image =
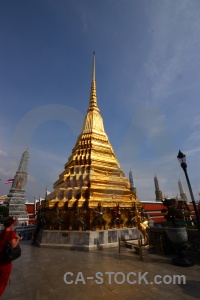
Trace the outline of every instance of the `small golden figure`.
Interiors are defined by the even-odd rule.
[[[146,231],[146,229],[148,226],[148,219],[145,219],[147,218],[139,215],[139,212],[136,208],[136,216],[134,217],[134,221],[137,229],[138,228],[141,232],[142,234],[144,239],[144,243],[148,243],[148,235]]]

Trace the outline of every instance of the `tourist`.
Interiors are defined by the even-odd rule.
[[[10,262],[5,262],[3,250],[7,243],[10,235],[11,239],[11,244],[14,249],[18,244],[20,239],[20,237],[13,231],[13,227],[12,227],[16,221],[13,217],[9,217],[5,220],[4,225],[4,229],[0,234],[0,296],[2,295],[9,281],[10,273],[11,273],[12,263]]]

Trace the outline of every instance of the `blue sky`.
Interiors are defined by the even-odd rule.
[[[41,0],[37,1],[9,0],[0,2],[0,161],[1,195],[7,194],[10,186],[3,184],[7,179],[13,177],[18,167],[21,156],[27,145],[30,149],[29,173],[26,196],[29,201],[44,195],[46,186],[51,191],[69,156],[81,131],[82,123],[88,107],[91,80],[92,54],[96,50],[96,78],[98,103],[104,122],[105,129],[122,169],[127,177],[130,169],[132,169],[139,200],[155,200],[154,175],[158,177],[160,188],[166,196],[174,196],[178,194],[178,178],[182,181],[185,191],[189,195],[183,171],[180,167],[176,157],[180,148],[187,156],[188,172],[196,200],[200,189],[200,140],[199,136],[200,122],[200,20],[199,16],[200,4],[199,0],[81,0]]]

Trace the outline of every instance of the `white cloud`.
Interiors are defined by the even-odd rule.
[[[0,149],[0,157],[7,157],[8,155],[6,151]]]
[[[195,116],[191,123],[191,127],[193,127],[193,128],[200,125],[200,114],[196,115],[198,116]]]
[[[153,101],[161,101],[166,99],[170,95],[176,92],[177,88],[179,89],[179,85],[177,81],[178,77],[191,72],[191,67],[193,66],[195,57],[197,59],[197,63],[199,64],[198,59],[200,48],[199,34],[200,26],[199,14],[195,10],[195,6],[191,5],[191,1],[182,1],[171,3],[170,1],[163,3],[159,7],[160,9],[155,11],[155,13],[151,15],[151,25],[154,29],[154,32],[150,46],[149,56],[147,60],[144,64],[145,71],[147,80],[150,80],[152,97]],[[189,88],[191,83],[188,80],[187,87]]]
[[[192,155],[198,153],[199,155],[200,151],[200,146],[196,147],[195,147],[189,150],[185,151],[185,154],[190,155]]]
[[[1,176],[6,177],[13,177],[15,174],[17,170],[17,163],[15,161],[8,157],[4,158],[4,160],[1,160],[1,164],[0,171]]]
[[[31,148],[31,154],[34,158],[37,157],[37,159],[45,164],[49,164],[49,161],[52,164],[57,163],[61,164],[66,162],[67,157],[59,155],[55,153],[48,151],[50,152],[41,149],[35,148]]]
[[[37,180],[32,174],[28,173],[27,181],[34,182],[38,181]]]

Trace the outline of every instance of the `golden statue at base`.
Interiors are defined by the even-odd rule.
[[[134,220],[136,228],[140,230],[142,234],[144,239],[144,243],[148,243],[149,239],[148,235],[146,231],[146,229],[148,226],[148,219],[144,214],[143,209],[140,216],[139,213],[138,209],[136,209],[136,215],[133,220]]]

